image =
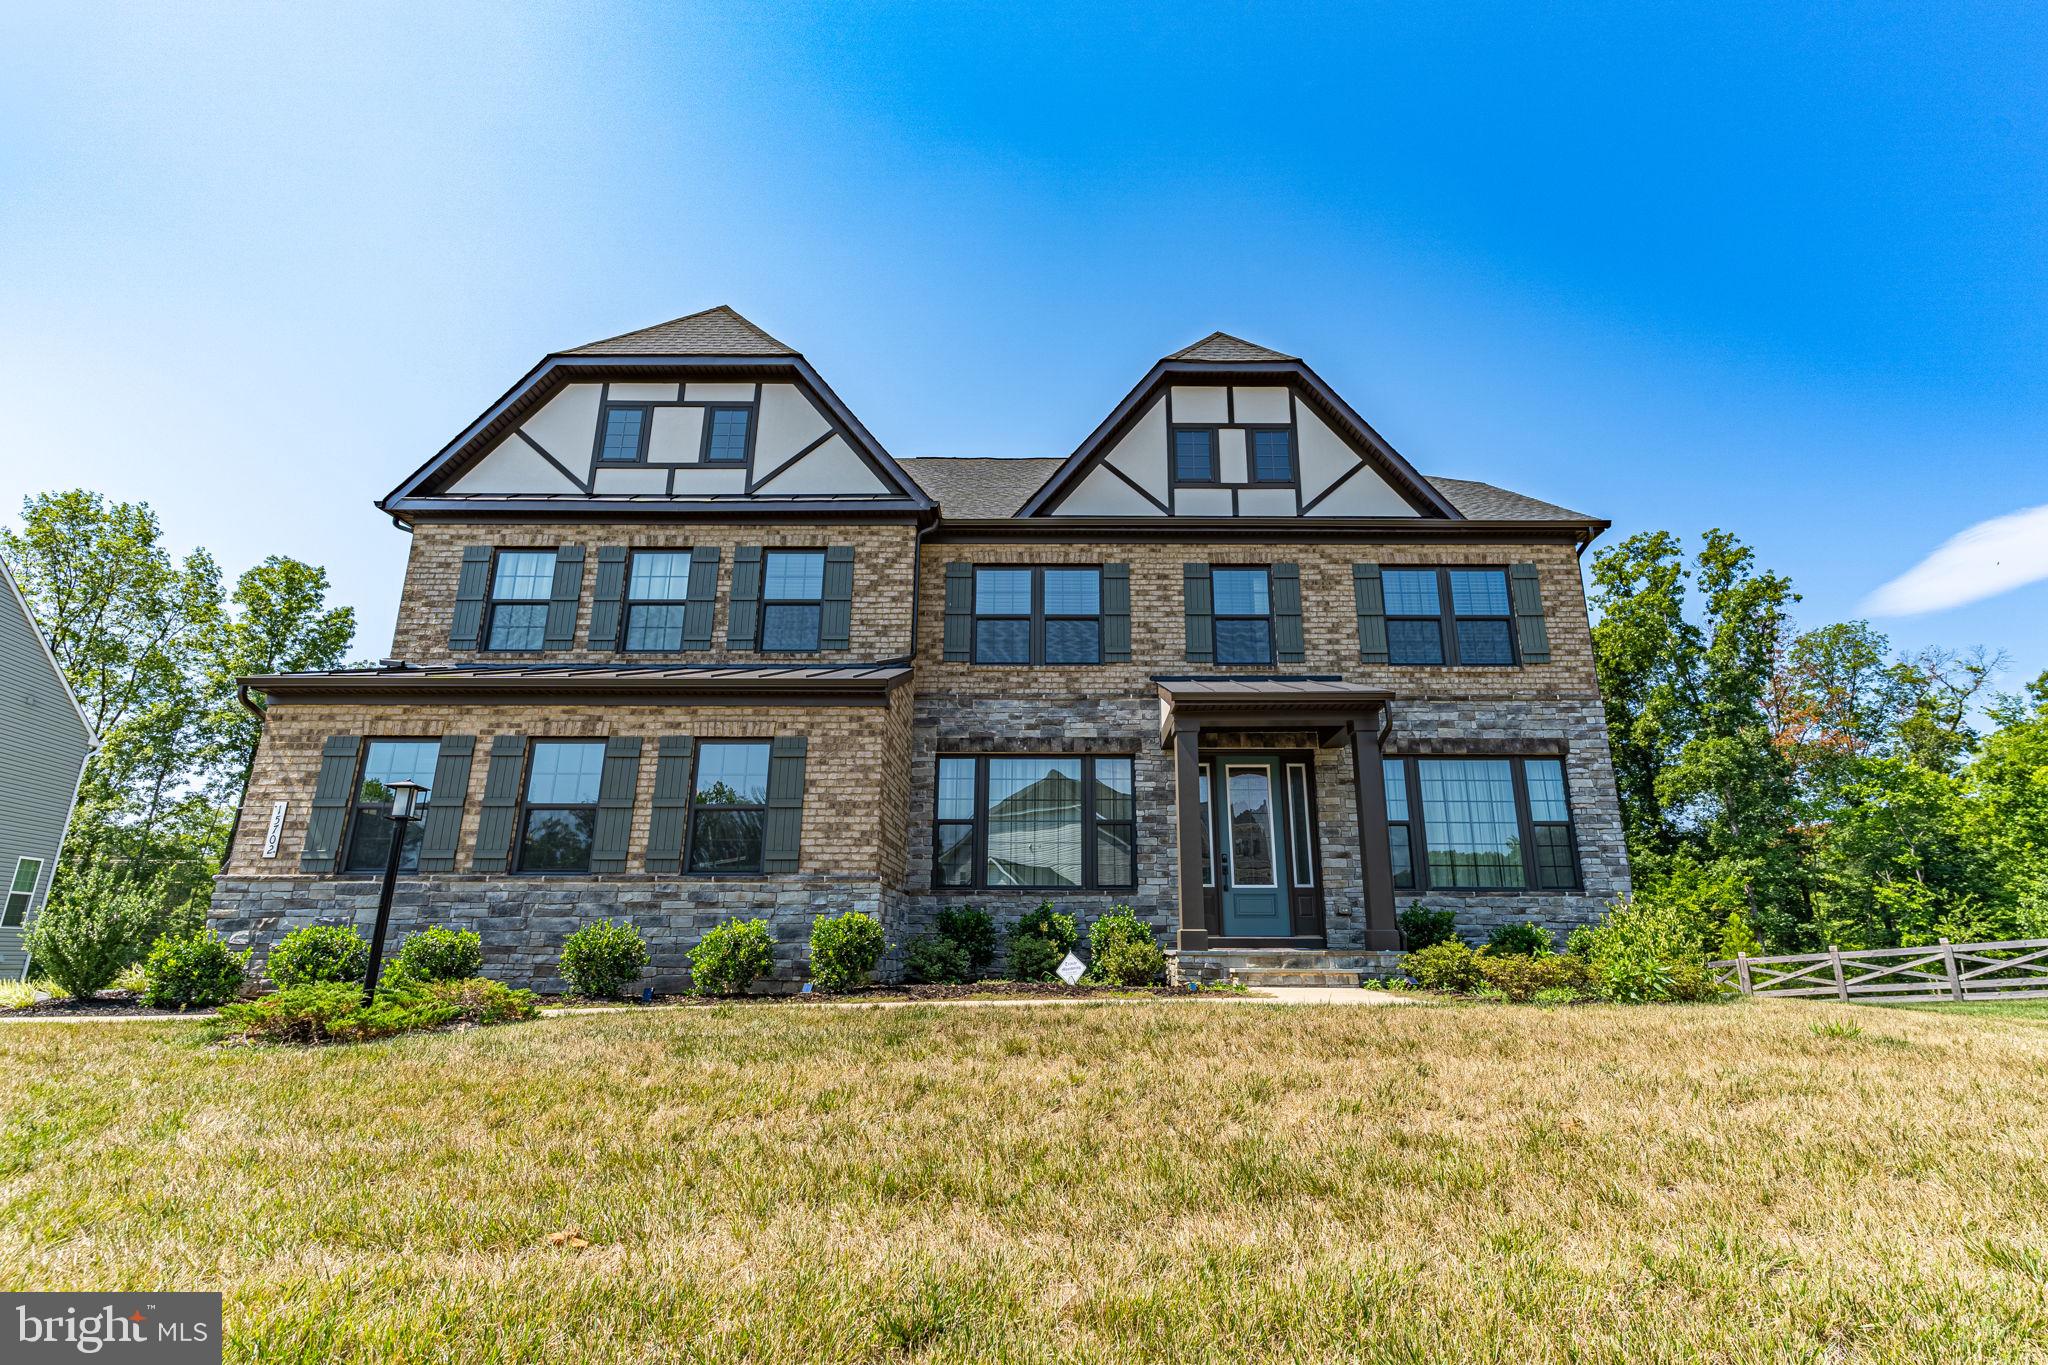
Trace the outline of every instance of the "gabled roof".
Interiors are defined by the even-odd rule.
[[[727,305],[720,305],[690,315],[574,348],[561,354],[581,356],[715,355],[720,356],[794,356],[799,353],[777,340]]]
[[[57,660],[47,637],[26,600],[4,559],[0,557],[0,583],[4,583],[8,595],[13,600],[28,631],[34,636],[58,688],[76,716],[85,734],[88,744],[97,749],[98,738],[91,721],[78,700]]]
[[[1224,362],[1259,361],[1283,361],[1299,359],[1244,340],[1219,330],[1191,345],[1165,358],[1170,361],[1201,361]]]

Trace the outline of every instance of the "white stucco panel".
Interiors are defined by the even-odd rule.
[[[598,495],[615,494],[664,494],[668,492],[668,469],[636,466],[628,468],[601,468],[595,471],[593,478],[593,492]]]
[[[591,468],[596,437],[596,427],[603,389],[601,384],[572,384],[565,388],[523,423],[522,430],[566,468],[582,474]]]
[[[1236,387],[1233,392],[1234,414],[1236,422],[1248,424],[1286,424],[1290,419],[1289,390],[1284,387]]]
[[[749,383],[721,382],[689,382],[686,387],[686,399],[695,402],[724,402],[747,403],[754,401],[756,385]]]
[[[1155,401],[1138,422],[1109,453],[1106,460],[1163,503],[1168,497],[1170,457],[1164,399]]]
[[[673,495],[679,498],[699,497],[717,494],[742,494],[746,492],[746,472],[741,468],[718,468],[700,465],[692,467],[678,467],[673,470]]]
[[[1228,389],[1220,386],[1172,386],[1171,391],[1173,421],[1178,424],[1220,424],[1228,421]]]
[[[791,384],[766,384],[762,386],[755,446],[755,467],[764,470],[772,469],[826,433],[831,426],[803,391]]]
[[[1291,488],[1246,488],[1238,492],[1238,515],[1252,517],[1294,517],[1297,513],[1296,495]]]
[[[609,387],[609,400],[617,402],[672,402],[678,399],[680,386],[676,383],[630,382],[612,382]]]
[[[1414,517],[1420,514],[1373,469],[1368,467],[1360,470],[1309,512],[1308,516],[1349,517]]]
[[[648,449],[649,463],[672,464],[697,462],[701,450],[704,409],[692,407],[666,407],[654,409]]]
[[[893,492],[840,436],[835,436],[757,489],[755,493],[806,496],[838,494],[883,494]],[[764,471],[770,466],[757,455],[756,468]]]
[[[1243,484],[1248,478],[1247,436],[1241,428],[1224,428],[1218,433],[1219,469],[1221,481],[1226,484]]]
[[[1234,514],[1232,492],[1227,489],[1183,488],[1176,491],[1174,504],[1175,516],[1228,517]]]
[[[1127,516],[1154,517],[1162,515],[1159,509],[1133,488],[1108,470],[1099,466],[1094,468],[1055,509],[1058,516]]]
[[[543,493],[579,493],[583,491],[514,433],[509,436],[452,484],[447,491],[457,495],[509,495]]]
[[[1297,409],[1298,463],[1304,501],[1313,500],[1361,461],[1359,455],[1320,419],[1306,403]]]

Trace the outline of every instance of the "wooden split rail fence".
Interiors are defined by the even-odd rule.
[[[1986,1001],[2048,996],[2048,939],[1950,945],[1945,939],[1934,946],[1826,952],[1783,956],[1744,956],[1708,963],[1719,980],[1746,995],[1896,1003]]]

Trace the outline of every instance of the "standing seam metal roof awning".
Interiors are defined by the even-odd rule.
[[[1264,677],[1219,675],[1215,676],[1154,677],[1161,703],[1161,739],[1169,744],[1185,716],[1201,729],[1312,730],[1327,744],[1354,722],[1382,721],[1394,693],[1332,676],[1297,675]]]

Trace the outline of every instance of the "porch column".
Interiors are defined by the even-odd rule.
[[[1199,725],[1186,718],[1176,716],[1172,740],[1176,786],[1179,928],[1176,947],[1183,951],[1201,951],[1207,948],[1205,901],[1200,862],[1202,827],[1199,787]]]
[[[1387,831],[1388,818],[1377,714],[1350,720],[1365,893],[1365,948],[1373,950],[1399,950],[1400,944]]]

